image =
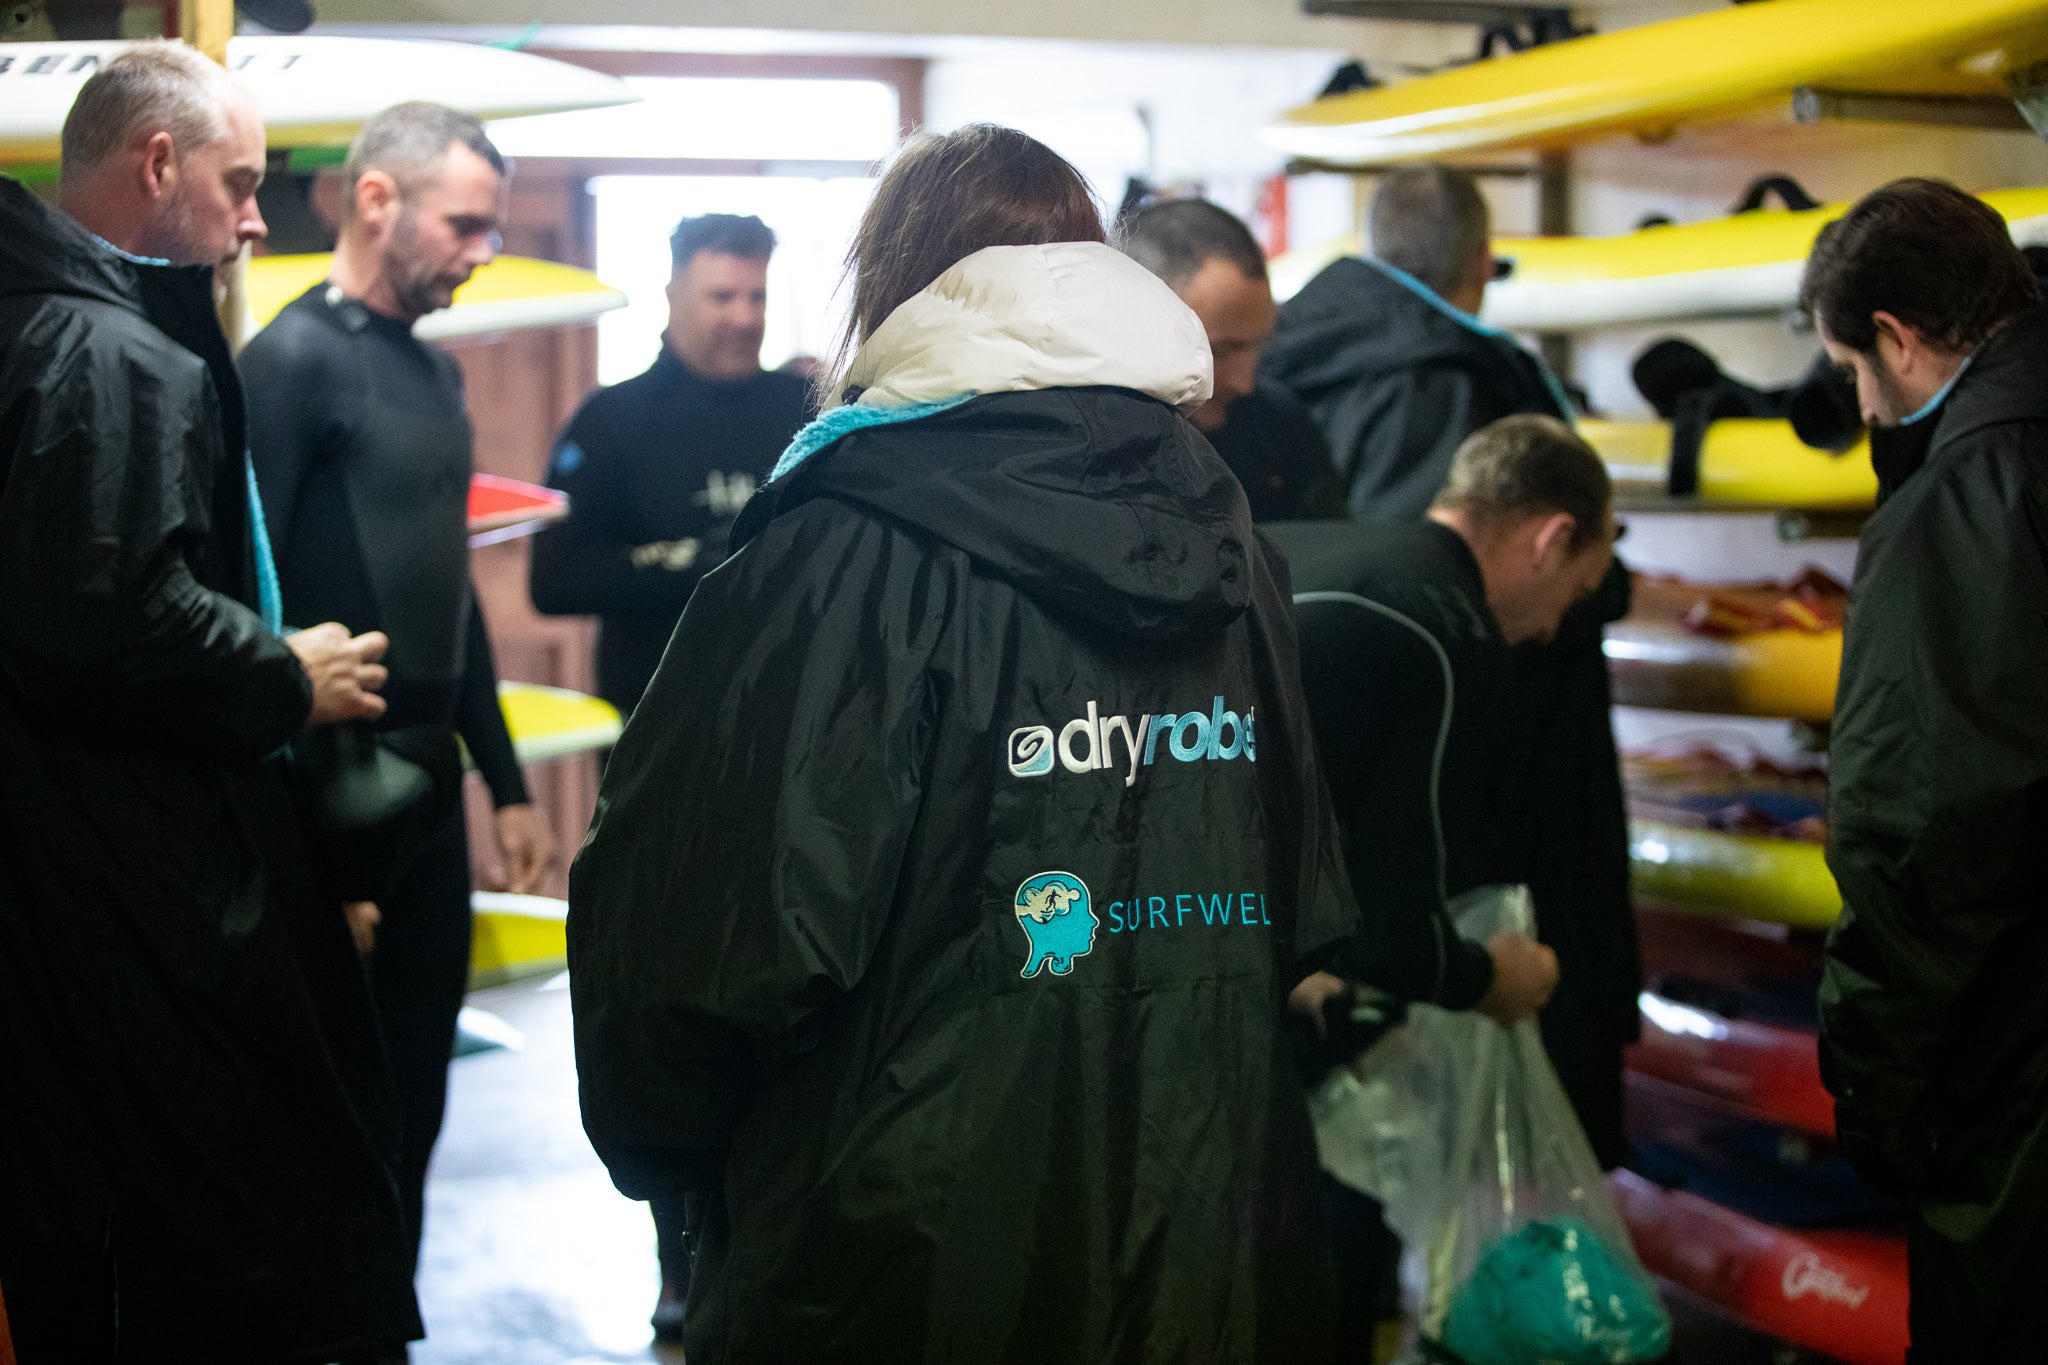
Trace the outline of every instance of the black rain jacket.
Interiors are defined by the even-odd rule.
[[[585,1126],[625,1192],[645,1199],[723,1180],[723,1197],[704,1232],[687,1340],[698,1365],[776,1359],[968,1362],[1309,1361],[1325,1350],[1328,1278],[1312,1199],[1317,1158],[1281,1027],[1286,990],[1353,928],[1355,914],[1306,725],[1284,578],[1252,530],[1241,489],[1204,440],[1168,406],[1124,389],[1059,388],[981,397],[937,416],[849,435],[764,489],[736,526],[737,555],[704,580],[606,772],[596,823],[571,876],[570,953]]]
[[[1872,434],[1883,498],[1862,533],[1830,753],[1829,863],[1843,892],[1844,912],[1830,937],[1822,990],[1821,1060],[1845,1151],[1873,1183],[1916,1200],[1931,1230],[1926,1252],[1950,1264],[1949,1284],[1970,1286],[1977,1303],[2013,1307],[2048,1268],[2048,780],[2048,309],[2035,308],[1983,347],[1942,407],[1919,423]]]
[[[275,753],[306,721],[311,691],[296,658],[256,615],[239,386],[212,308],[212,270],[132,264],[10,180],[0,179],[0,1278],[23,1361],[314,1359],[418,1336],[396,1193],[387,1170],[397,1123],[365,984],[339,908],[312,883]]]
[[[1453,454],[1468,435],[1500,417],[1532,411],[1566,418],[1534,357],[1510,341],[1477,332],[1363,259],[1347,256],[1326,267],[1280,308],[1274,335],[1261,358],[1261,376],[1291,390],[1313,412],[1326,437],[1355,516],[1380,520],[1405,520],[1423,515],[1448,477]]]

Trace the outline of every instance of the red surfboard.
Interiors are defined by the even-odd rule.
[[[1621,1171],[1610,1178],[1638,1254],[1653,1273],[1679,1285],[1760,1332],[1855,1365],[1903,1365],[1908,1345],[1906,1248],[1903,1237],[1851,1231],[1787,1232],[1681,1191],[1666,1190],[1632,1172]]]
[[[519,535],[530,534],[548,523],[565,517],[569,511],[567,495],[558,491],[500,476],[479,473],[472,476],[468,502],[468,526],[472,545],[493,543]]]
[[[1632,1071],[1665,1080],[1737,1107],[1747,1115],[1828,1140],[1835,1135],[1833,1101],[1821,1083],[1815,1034],[1727,1017],[1647,991],[1640,996],[1642,1024],[1641,1040],[1628,1049],[1627,1064]]]

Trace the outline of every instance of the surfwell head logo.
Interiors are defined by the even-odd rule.
[[[1048,968],[1056,977],[1071,973],[1074,959],[1090,952],[1098,921],[1092,910],[1092,898],[1086,884],[1071,872],[1051,871],[1034,875],[1020,884],[1014,898],[1014,910],[1031,948],[1021,976],[1028,979]]]

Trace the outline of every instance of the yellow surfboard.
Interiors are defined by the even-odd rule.
[[[626,296],[584,269],[547,261],[503,255],[480,269],[455,293],[453,306],[420,319],[413,332],[425,341],[588,322],[627,303]],[[258,256],[249,262],[247,286],[252,332],[268,324],[284,306],[326,277],[333,258],[328,254]]]
[[[1825,929],[1839,917],[1842,899],[1819,844],[1684,828],[1634,819],[1630,829],[1631,870],[1635,894],[1642,900],[1695,913],[1776,923],[1804,929]]]
[[[534,763],[603,748],[615,743],[623,730],[618,710],[601,699],[565,689],[520,682],[500,682],[499,699],[519,762]]]
[[[1481,318],[1489,324],[1517,331],[1566,331],[1688,318],[1765,314],[1794,307],[1804,263],[1821,228],[1848,210],[1845,203],[1801,211],[1768,208],[1690,224],[1658,226],[1612,236],[1501,238],[1492,243],[1495,256],[1513,263],[1512,275],[1489,286]],[[2048,188],[1994,190],[1981,197],[2005,218],[2018,246],[2048,246]],[[1288,298],[1331,261],[1365,249],[1356,235],[1283,255],[1270,266],[1276,298]]]
[[[473,925],[471,948],[470,989],[477,989],[565,969],[566,965],[566,902],[554,898],[507,893],[477,892],[472,895]]]
[[[1877,483],[1865,441],[1839,456],[1803,444],[1786,421],[1761,419],[1727,419],[1711,424],[1702,443],[1697,497],[1704,502],[1824,511],[1858,511],[1874,506]],[[1667,489],[1672,436],[1668,422],[1616,422],[1588,419],[1579,423],[1579,431],[1600,454],[1619,492],[1656,495]]]
[[[1771,0],[1552,44],[1398,84],[1323,98],[1289,112],[1263,132],[1269,143],[1292,155],[1343,164],[1366,164],[1432,158],[1491,149],[1575,144],[1626,131],[1661,134],[1684,122],[1741,115],[1781,104],[1802,87],[1885,95],[2003,96],[2006,78],[2048,57],[2048,7],[2039,0]]]

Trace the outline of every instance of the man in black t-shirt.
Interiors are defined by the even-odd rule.
[[[731,521],[814,410],[810,386],[797,375],[763,371],[759,362],[766,312],[766,273],[776,238],[758,218],[716,214],[683,220],[671,238],[674,272],[668,288],[670,320],[660,353],[646,372],[586,399],[558,440],[548,483],[570,495],[570,515],[536,537],[528,585],[534,603],[543,614],[594,614],[601,619],[596,663],[598,692],[627,714],[648,684],[698,579],[724,559]]]
[[[1119,232],[1118,247],[1171,286],[1202,322],[1210,344],[1214,366],[1214,394],[1189,415],[1234,472],[1245,490],[1254,521],[1338,518],[1349,515],[1328,446],[1309,409],[1282,386],[1255,378],[1261,351],[1274,329],[1276,313],[1263,254],[1245,224],[1217,205],[1198,199],[1174,199],[1150,205],[1133,214]]]
[[[507,890],[531,891],[552,858],[551,840],[529,798],[497,698],[493,653],[469,573],[467,505],[474,440],[455,363],[411,335],[417,319],[450,304],[453,291],[493,257],[501,213],[503,162],[473,117],[438,105],[413,101],[382,112],[367,123],[348,152],[340,236],[329,276],[288,305],[243,353],[251,455],[273,543],[286,620],[341,620],[355,630],[381,630],[391,638],[383,742],[440,775],[448,790],[445,810],[399,864],[331,870],[329,876],[370,879],[376,904],[351,906],[399,1093],[402,1156],[397,1178],[417,1256],[427,1164],[443,1119],[450,1059],[469,969],[471,866],[459,785],[458,736],[490,791]]]

